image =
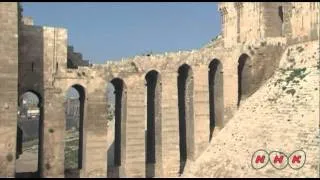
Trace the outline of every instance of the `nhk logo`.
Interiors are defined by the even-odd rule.
[[[270,162],[271,165],[275,168],[279,170],[286,168],[288,164],[292,169],[293,169],[297,170],[303,167],[306,161],[306,153],[302,150],[297,150],[293,152],[287,156],[285,153],[278,151],[273,151],[269,153],[265,150],[260,149],[262,150],[257,150],[253,155],[251,160],[251,164],[254,169],[260,169],[264,167]]]

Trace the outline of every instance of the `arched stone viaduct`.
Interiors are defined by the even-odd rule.
[[[8,62],[8,66],[0,66],[3,73],[0,77],[6,88],[1,88],[1,98],[18,92],[16,96],[12,96],[14,100],[5,98],[1,107],[2,120],[0,142],[3,147],[0,148],[0,176],[14,176],[15,154],[20,142],[17,138],[16,112],[15,108],[19,105],[18,97],[29,91],[34,92],[40,100],[39,149],[39,159],[38,172],[41,177],[64,177],[64,141],[66,121],[65,114],[64,100],[67,90],[72,86],[80,93],[80,148],[78,169],[81,177],[107,177],[107,101],[106,93],[109,82],[115,87],[115,157],[114,161],[115,167],[111,167],[121,177],[138,177],[155,176],[159,177],[178,176],[189,163],[197,158],[225,125],[246,98],[256,91],[273,73],[276,68],[289,37],[267,34],[261,38],[256,38],[252,41],[246,41],[245,36],[240,34],[238,40],[233,45],[228,38],[232,36],[224,34],[209,46],[197,50],[136,57],[117,62],[109,62],[102,65],[76,66],[70,67],[69,51],[67,41],[67,30],[62,28],[45,27],[37,26],[23,22],[18,17],[19,12],[16,3],[0,3],[0,12],[8,12],[0,19],[2,35],[0,47],[2,58]],[[225,14],[230,5],[226,5],[219,10]],[[265,6],[261,3],[263,7],[273,9],[278,7],[276,2],[275,7]],[[227,33],[225,25],[222,32]],[[13,19],[10,23],[4,19]],[[242,3],[249,7],[250,3]],[[10,42],[5,45],[1,42]],[[257,7],[252,5],[252,10]],[[2,93],[7,90],[7,94]]]
[[[277,62],[282,49],[280,45],[267,45],[257,48],[256,52],[265,52],[270,49],[270,54],[263,53],[264,57],[262,62],[262,55],[254,54],[248,50],[240,47],[227,50],[220,47],[209,47],[195,51],[171,53],[164,55],[139,56],[123,61],[85,67],[80,66],[76,69],[67,68],[67,43],[63,37],[67,31],[63,29],[43,27],[42,35],[45,42],[43,49],[51,48],[56,51],[42,54],[32,53],[40,48],[28,45],[22,45],[26,51],[20,57],[26,61],[21,70],[19,95],[31,90],[40,96],[41,101],[40,105],[41,109],[39,167],[42,177],[64,176],[64,151],[65,116],[63,103],[66,92],[71,87],[75,87],[81,96],[80,141],[80,161],[79,168],[81,177],[100,176],[105,177],[107,170],[107,118],[107,104],[108,100],[106,96],[107,85],[111,83],[115,89],[115,138],[115,167],[111,167],[122,177],[146,177],[149,171],[157,177],[177,176],[189,162],[196,159],[206,148],[210,141],[226,124],[243,100],[252,93],[271,75],[276,66],[270,66],[270,62]],[[39,62],[39,69],[33,72],[28,68],[32,63],[26,64],[32,55],[38,54],[44,60]],[[39,38],[29,34],[26,36],[22,35],[21,38]],[[217,39],[216,43],[221,43],[221,39]],[[56,47],[49,47],[52,43]],[[36,67],[38,62],[33,62]],[[147,128],[147,136],[144,135]],[[33,78],[34,75],[40,79]]]

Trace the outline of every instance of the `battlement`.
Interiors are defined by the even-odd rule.
[[[74,52],[74,47],[72,46],[68,46],[67,63],[67,68],[75,69],[79,67],[77,66],[89,66],[89,60],[83,60],[82,55],[82,54],[78,52]]]

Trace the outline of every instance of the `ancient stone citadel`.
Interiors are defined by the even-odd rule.
[[[255,171],[252,176],[263,176],[267,174],[282,176],[302,176],[319,177],[319,92],[312,86],[319,87],[319,78],[303,88],[311,91],[316,95],[308,99],[312,105],[306,107],[304,118],[291,117],[289,120],[281,116],[292,112],[294,104],[278,115],[270,113],[262,115],[253,121],[254,113],[239,121],[241,114],[249,104],[262,107],[264,100],[258,98],[268,95],[259,93],[279,69],[282,60],[295,51],[292,47],[305,43],[304,48],[306,63],[316,64],[319,56],[319,2],[225,2],[217,4],[221,17],[221,22],[222,32],[215,41],[198,50],[167,53],[159,55],[140,56],[115,62],[108,62],[102,65],[89,64],[67,44],[67,30],[63,28],[39,26],[33,25],[32,19],[23,17],[19,3],[9,2],[0,2],[0,98],[0,177],[15,177],[16,152],[21,143],[17,137],[17,109],[20,104],[19,97],[29,91],[35,93],[39,98],[40,111],[38,169],[37,174],[41,177],[65,177],[64,158],[65,115],[64,104],[66,91],[73,86],[80,93],[80,148],[78,170],[81,177],[107,177],[110,168],[119,177],[146,177],[150,170],[155,177],[176,177],[184,171],[191,171],[205,152],[221,150],[220,154],[213,155],[217,160],[206,167],[222,164],[226,167],[230,164],[235,165],[229,169],[213,168],[207,170],[219,176],[251,176],[243,172]],[[292,152],[297,148],[303,148],[308,156],[303,170],[276,171],[268,169],[264,171],[250,170],[251,155],[258,149],[272,147]],[[106,87],[110,81],[115,88],[115,149],[114,167],[107,167],[107,136],[108,132]],[[247,144],[239,145],[230,144],[241,142],[233,137],[237,133],[252,133],[244,141],[257,143],[243,159],[231,159],[226,162],[218,160],[223,156],[238,156],[243,148],[248,148]],[[231,128],[235,122],[247,129]],[[306,78],[319,77],[318,73],[310,73]],[[294,146],[282,144],[289,138]],[[310,43],[316,44],[313,53]],[[254,130],[255,123],[263,124]],[[294,57],[300,62],[298,51]],[[261,134],[269,134],[269,137],[260,137]],[[276,126],[268,126],[276,121]],[[307,66],[311,71],[314,66]],[[215,146],[209,145],[221,142]],[[268,117],[268,121],[261,119]],[[292,121],[300,125],[295,126]],[[283,133],[277,131],[285,129]]]

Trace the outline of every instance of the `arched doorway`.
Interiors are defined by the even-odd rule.
[[[219,60],[215,59],[210,62],[209,67],[208,79],[209,83],[209,102],[210,122],[209,133],[210,131],[209,137],[209,141],[211,141],[214,129],[216,126],[221,127],[223,126],[223,115],[224,107],[223,80],[223,69],[222,65]]]
[[[74,85],[69,88],[66,95],[65,108],[66,121],[65,128],[66,126],[65,133],[65,145],[64,152],[65,156],[64,161],[65,177],[80,177],[80,169],[82,169],[83,161],[83,123],[84,119],[85,101],[85,89],[80,85]]]
[[[239,57],[238,62],[238,96],[237,107],[241,106],[240,105],[240,101],[242,100],[249,94],[250,90],[251,69],[251,62],[250,58],[247,54],[243,54]]]
[[[159,171],[162,170],[156,167],[161,167],[161,128],[161,83],[160,76],[158,72],[154,70],[147,72],[145,77],[147,89],[147,108],[146,113],[147,111],[146,134],[146,177],[151,177],[160,176]]]
[[[186,64],[184,64],[178,68],[178,97],[179,119],[179,138],[180,160],[180,168],[179,173],[182,174],[184,170],[185,165],[188,159],[192,158],[194,149],[193,150],[194,144],[194,134],[193,130],[194,128],[193,101],[193,75],[191,67]]]
[[[109,108],[108,110],[109,118],[108,137],[108,160],[107,164],[108,168],[107,177],[122,177],[125,160],[125,155],[126,149],[125,145],[126,125],[126,106],[127,102],[126,93],[126,88],[125,84],[123,80],[119,78],[115,78],[110,81],[107,92],[108,92],[108,104]]]
[[[19,97],[18,106],[18,122],[17,131],[16,154],[16,166],[15,164],[16,177],[39,177],[41,153],[41,146],[42,138],[39,137],[42,135],[42,115],[41,100],[41,96],[37,93],[33,91],[27,91]]]

